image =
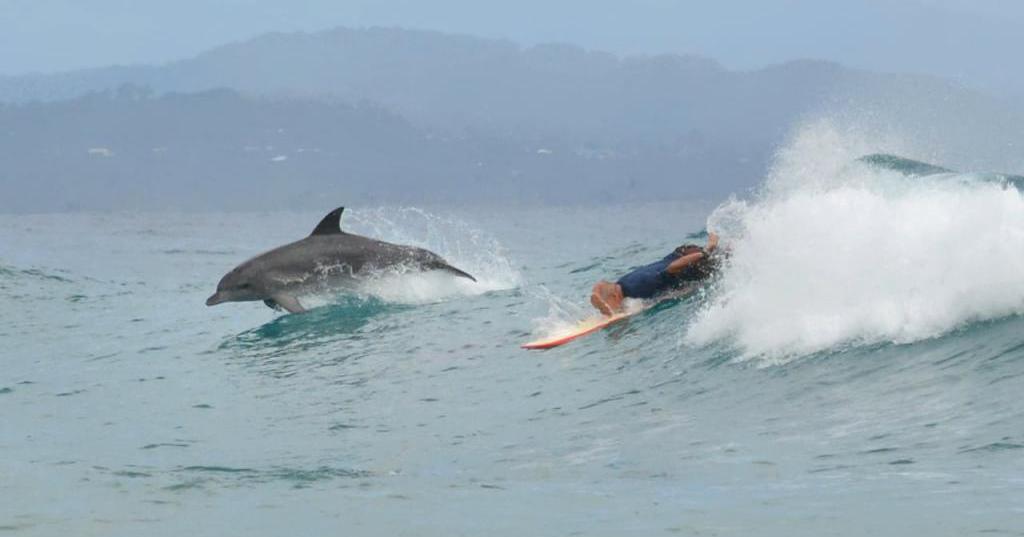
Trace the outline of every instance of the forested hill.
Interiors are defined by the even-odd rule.
[[[676,197],[706,197],[719,186],[711,178],[727,173],[741,175],[731,154],[715,154],[712,147],[686,155],[665,147],[636,148],[625,152],[589,149],[554,140],[528,140],[483,136],[455,136],[419,127],[396,115],[371,104],[348,105],[311,100],[252,98],[227,90],[157,96],[143,88],[125,86],[115,91],[92,93],[69,101],[0,106],[0,211],[26,212],[86,209],[227,209],[307,207],[330,203],[521,202],[608,202]],[[704,147],[696,139],[691,147]]]
[[[1020,108],[930,77],[873,73],[817,61],[797,61],[753,71],[732,71],[707,58],[677,55],[623,57],[559,44],[524,48],[511,42],[414,30],[341,28],[317,33],[269,34],[209,51],[194,58],[158,66],[126,66],[0,79],[0,210],[52,210],[72,208],[190,207],[233,208],[316,204],[316,196],[390,202],[455,201],[527,201],[580,202],[723,196],[758,183],[775,151],[800,121],[836,112],[861,114],[881,129],[910,126],[914,141],[944,143],[943,162],[963,168],[1018,169],[1019,163],[993,161],[1010,154],[993,144],[989,154],[979,141],[1022,138]]]
[[[759,144],[778,135],[796,116],[843,92],[879,91],[911,83],[930,85],[937,90],[954,91],[936,80],[876,75],[825,62],[800,61],[748,72],[727,70],[711,59],[680,55],[623,57],[559,43],[525,48],[510,42],[425,31],[380,28],[362,29],[341,28],[317,33],[267,34],[248,41],[225,45],[190,59],[159,66],[115,67],[39,76],[0,77],[0,101],[63,100],[129,83],[152,88],[157,92],[193,92],[225,87],[256,95],[351,102],[372,101],[420,125],[452,130],[487,130],[503,135],[547,135],[571,138],[578,142],[607,143],[661,140],[697,131],[716,139]]]

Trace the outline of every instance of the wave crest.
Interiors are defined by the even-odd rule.
[[[856,162],[845,148],[859,145],[827,131],[824,143],[841,145],[824,152],[801,153],[794,148],[779,161],[765,190],[753,201],[729,200],[712,214],[708,227],[721,232],[732,249],[732,257],[708,303],[688,328],[686,338],[692,344],[704,345],[723,341],[738,348],[744,356],[780,361],[849,344],[906,343],[939,336],[970,322],[1024,313],[1024,198],[1017,189],[988,181],[977,181],[969,174],[908,178],[903,174]],[[797,140],[795,148],[814,148],[821,139]],[[812,138],[823,131],[818,125],[803,135]]]

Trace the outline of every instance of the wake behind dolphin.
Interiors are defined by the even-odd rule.
[[[210,306],[225,302],[262,300],[272,308],[282,308],[292,313],[306,311],[297,298],[301,295],[334,290],[352,285],[354,281],[397,269],[412,269],[420,271],[442,270],[476,282],[473,276],[448,264],[442,257],[426,249],[389,243],[342,231],[340,221],[344,207],[339,207],[326,215],[308,237],[256,256],[234,268],[221,279],[214,294],[205,303]]]

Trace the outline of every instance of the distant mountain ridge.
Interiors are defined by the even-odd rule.
[[[194,92],[226,87],[251,95],[348,102],[372,101],[419,125],[451,132],[484,131],[500,136],[557,137],[579,143],[614,144],[663,140],[694,132],[742,146],[758,147],[777,138],[791,125],[793,118],[852,95],[880,101],[909,87],[926,88],[945,101],[972,93],[931,77],[874,74],[823,61],[799,60],[754,71],[728,71],[714,60],[697,56],[665,55],[623,57],[564,44],[549,44],[524,48],[508,41],[428,31],[387,28],[350,29],[340,28],[314,33],[273,33],[219,47],[192,58],[157,66],[122,66],[47,75],[0,77],[0,102],[52,101],[73,98],[92,91],[111,90],[125,83],[150,87],[157,92]]]
[[[932,77],[870,73],[823,61],[795,61],[754,71],[730,71],[708,58],[674,55],[624,57],[558,44],[522,48],[512,42],[418,30],[341,28],[317,33],[274,33],[217,48],[196,57],[158,66],[127,66],[0,79],[0,130],[0,210],[142,206],[268,206],[288,198],[293,205],[326,192],[379,201],[455,200],[604,201],[718,196],[754,185],[763,175],[775,150],[799,121],[835,110],[867,110],[877,125],[912,124],[919,139],[953,140],[964,148],[943,160],[969,169],[1017,169],[1016,162],[967,162],[1004,157],[998,146],[991,155],[978,151],[972,124],[1012,140],[1023,133],[1020,109]],[[79,195],[47,197],[56,184],[68,186]],[[238,195],[221,201],[208,195],[237,191]],[[137,197],[103,194],[116,187]],[[306,153],[310,147],[332,148],[324,154]]]
[[[670,147],[637,147],[628,151],[590,150],[555,140],[528,142],[492,136],[445,136],[417,126],[397,115],[370,104],[351,105],[309,100],[246,97],[230,89],[157,96],[146,88],[125,85],[115,91],[96,92],[68,101],[0,106],[0,212],[38,212],[76,210],[228,210],[301,208],[342,203],[607,203],[688,197],[708,198],[718,189],[715,183],[696,181],[690,177],[735,177],[742,168],[730,152],[704,146],[692,153],[681,153]]]
[[[503,134],[570,136],[581,141],[612,142],[638,138],[654,139],[713,126],[733,141],[770,127],[772,137],[796,114],[825,100],[838,89],[871,81],[872,75],[825,62],[799,61],[750,72],[730,72],[713,60],[694,56],[669,55],[626,57],[559,44],[523,48],[511,42],[426,31],[379,28],[359,29],[340,28],[316,33],[275,33],[219,47],[196,57],[159,66],[122,66],[48,75],[0,77],[0,101],[63,100],[129,83],[153,88],[158,92],[192,92],[224,87],[256,95],[342,100],[346,102],[373,101],[419,124],[448,130],[483,129]],[[750,122],[764,122],[751,130]]]

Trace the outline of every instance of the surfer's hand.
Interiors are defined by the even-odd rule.
[[[708,231],[708,237],[707,244],[704,250],[709,253],[718,247],[719,237],[716,233]]]

